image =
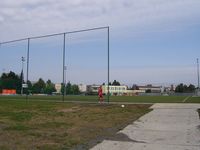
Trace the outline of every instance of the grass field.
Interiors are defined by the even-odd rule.
[[[97,104],[98,98],[97,96],[66,96],[65,101],[93,102],[91,104],[71,103],[62,103],[62,96],[29,96],[28,101],[26,101],[25,97],[19,96],[0,96],[0,150],[15,149],[43,149],[41,150],[50,149],[65,149],[80,148],[87,149],[91,147],[106,138],[114,137],[118,131],[141,116],[150,111],[149,106],[151,106],[150,104],[146,105],[142,104],[143,103],[200,103],[200,97],[172,96],[137,96],[133,97],[119,96],[111,96],[109,101],[115,102],[142,103],[136,105],[133,104],[129,105],[122,109],[119,104],[104,105]]]
[[[126,105],[124,109],[118,105],[89,104],[60,103],[56,102],[38,101],[29,101],[27,102],[19,99],[14,101],[6,100],[1,97],[0,104],[0,149],[2,150],[13,149],[17,150],[28,149],[39,149],[43,150],[48,149],[49,150],[80,148],[87,149],[91,147],[106,138],[115,137],[116,133],[127,125],[131,123],[138,118],[151,110],[149,108],[150,105]]]
[[[110,102],[121,102],[146,103],[185,103],[200,103],[200,97],[196,97],[178,96],[111,96],[110,98]],[[96,96],[65,96],[65,101],[71,101],[96,102],[98,101],[98,97]],[[28,100],[37,100],[58,101],[62,101],[62,96],[30,96],[29,95]],[[27,97],[15,96],[0,96],[0,100],[25,100],[26,98]],[[106,102],[107,101],[107,97],[105,96],[104,98]]]

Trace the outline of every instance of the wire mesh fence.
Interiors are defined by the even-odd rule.
[[[19,79],[16,95],[26,96],[26,99],[37,99],[38,97],[50,95],[52,96],[54,100],[70,100],[67,95],[73,95],[88,94],[87,90],[88,86],[95,85],[97,86],[109,83],[109,27],[102,27],[96,28],[75,31],[35,37],[29,37],[29,38],[10,41],[0,43],[1,49],[1,58],[0,60],[2,65],[1,74],[5,73],[10,75],[10,72],[14,72]],[[7,88],[16,89],[15,86]],[[109,102],[109,95],[107,99]],[[45,97],[41,98],[45,100]]]

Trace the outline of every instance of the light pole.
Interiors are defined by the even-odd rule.
[[[21,78],[21,95],[23,95],[23,71],[25,59],[26,58],[22,56],[21,59],[22,63],[22,67]]]

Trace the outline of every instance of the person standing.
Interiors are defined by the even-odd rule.
[[[102,86],[100,86],[98,90],[99,103],[102,103],[103,101],[103,95]]]

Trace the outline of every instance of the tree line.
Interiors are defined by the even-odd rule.
[[[21,92],[22,82],[22,72],[20,75],[16,75],[14,72],[10,71],[9,73],[3,73],[0,78],[0,91],[1,93],[3,89],[15,89],[17,93],[20,93]]]
[[[23,75],[22,71],[20,75],[18,75],[11,71],[8,73],[2,73],[2,74],[0,78],[0,93],[1,93],[3,89],[15,89],[17,94],[19,94],[21,93],[22,83],[25,83],[23,79]],[[40,78],[34,83],[30,82],[32,81],[27,81],[27,84],[28,88],[24,88],[24,93],[33,94],[48,94],[50,95],[56,92],[55,86],[54,82],[53,84],[49,78],[46,82],[41,78]],[[62,83],[61,86],[61,91],[59,91],[63,94],[65,91],[65,94],[72,95],[82,94],[81,93],[78,86],[78,85],[68,82],[65,87]],[[195,92],[195,86],[191,84],[188,87],[186,84],[180,83],[182,84],[177,85],[175,89],[175,92],[178,93],[188,93]],[[111,83],[108,84],[110,85],[120,86],[120,82],[115,80]],[[139,89],[137,85],[133,85],[130,89],[135,90]],[[105,85],[105,83],[102,84]]]
[[[23,73],[22,73],[19,75],[11,71],[8,73],[3,73],[0,78],[0,93],[2,93],[2,90],[5,89],[15,89],[17,94],[21,94],[22,84],[23,83],[24,85],[25,81],[23,79]],[[37,81],[33,83],[32,82],[28,80],[27,83],[27,88],[25,88],[23,89],[23,93],[34,94],[46,94],[50,95],[56,92],[55,85],[49,78],[46,82],[41,78],[39,78],[38,81]],[[61,86],[61,91],[59,91],[63,94],[65,91],[65,94],[69,94],[74,95],[80,94],[80,91],[78,85],[74,84],[72,84],[69,82],[68,82],[65,87],[62,83]]]
[[[0,78],[0,91],[1,93],[3,89],[15,89],[17,94],[20,94],[21,92],[22,86],[22,82],[24,85],[25,81],[23,79],[23,73],[22,73],[19,75],[11,71],[8,73],[3,73]],[[52,80],[48,80],[45,82],[42,78],[38,78],[40,79],[36,82],[35,83],[31,83],[31,81],[27,81],[27,84],[28,88],[24,88],[23,90],[25,94],[26,93],[28,92],[28,94],[32,93],[33,94],[51,94],[56,91],[55,86],[51,81]]]
[[[185,84],[182,83],[180,84],[175,88],[175,92],[178,93],[190,93],[195,92],[195,88],[196,89],[194,85],[191,84],[188,86]]]

